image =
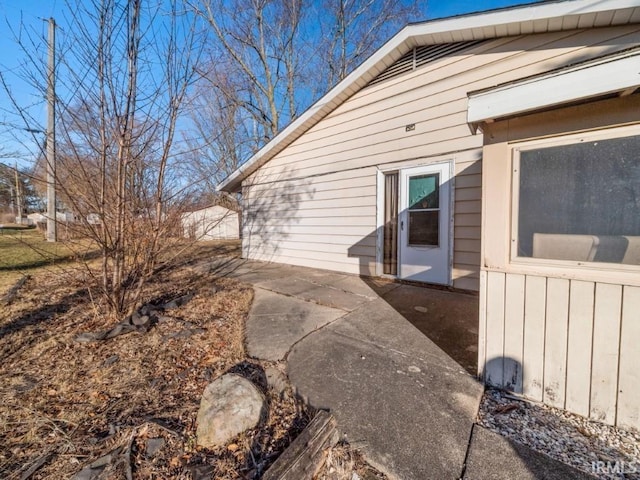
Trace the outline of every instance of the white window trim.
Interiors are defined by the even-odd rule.
[[[385,200],[384,196],[385,182],[384,178],[387,173],[399,172],[403,169],[445,163],[449,163],[449,180],[450,184],[449,207],[449,240],[448,249],[449,253],[448,268],[449,274],[448,285],[452,286],[454,282],[453,273],[455,248],[454,250],[455,232],[455,213],[456,179],[455,166],[457,160],[455,156],[446,156],[442,157],[438,156],[430,162],[426,159],[420,159],[417,164],[405,165],[406,161],[398,164],[384,168],[378,167],[376,174],[376,276],[393,279],[397,279],[399,275],[391,275],[383,273],[384,268],[383,263],[384,235],[383,231],[384,223],[384,210]],[[400,251],[400,237],[398,234],[398,251]]]
[[[511,144],[511,208],[509,249],[510,265],[520,270],[524,273],[534,273],[548,274],[554,271],[562,270],[565,276],[572,278],[581,278],[583,273],[589,273],[589,279],[608,280],[614,280],[611,274],[619,273],[621,277],[616,277],[622,282],[627,282],[626,277],[631,273],[635,278],[633,284],[638,282],[640,270],[640,265],[633,265],[613,263],[546,259],[518,256],[518,222],[519,200],[519,166],[520,152],[547,147],[575,144],[581,141],[594,141],[640,135],[640,124],[580,133]],[[607,279],[601,279],[600,274],[606,275]]]

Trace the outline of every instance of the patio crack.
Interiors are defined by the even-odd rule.
[[[332,325],[346,317],[350,312],[345,312],[344,314],[318,327],[307,333],[303,336],[297,340],[290,346],[282,359],[283,362],[288,362],[288,358],[290,354],[297,345],[304,340],[310,336],[321,331],[322,330]],[[337,310],[342,310],[341,308]]]
[[[473,439],[474,430],[476,427],[476,423],[474,422],[471,427],[467,444],[465,455],[462,466],[460,474],[457,480],[464,480],[465,475],[469,458],[471,447]]]
[[[253,289],[259,289],[287,297],[292,298],[310,303],[324,307],[330,308],[344,312],[347,314],[355,310],[350,310],[343,308],[337,306],[312,299],[298,296],[300,294],[293,294],[279,291],[264,287],[263,286],[253,285]]]

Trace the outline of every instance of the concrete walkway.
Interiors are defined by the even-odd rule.
[[[525,447],[513,444],[500,436],[474,425],[483,387],[469,372],[477,338],[477,297],[306,268],[229,259],[218,261],[208,267],[217,274],[226,275],[254,285],[255,297],[247,325],[247,350],[252,357],[273,361],[286,361],[290,381],[299,394],[315,407],[329,410],[334,414],[344,438],[362,451],[370,463],[393,479],[419,480],[434,479],[556,479],[590,478]]]

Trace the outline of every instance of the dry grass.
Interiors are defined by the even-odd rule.
[[[101,314],[101,304],[88,296],[83,275],[70,267],[65,272],[37,271],[20,291],[14,303],[0,311],[0,441],[0,478],[19,479],[31,466],[38,467],[30,478],[69,478],[87,464],[119,448],[130,451],[129,462],[134,478],[196,478],[201,472],[218,479],[258,478],[308,422],[308,412],[289,391],[281,396],[267,388],[261,374],[263,365],[247,360],[243,346],[244,322],[252,300],[252,289],[229,279],[212,278],[184,268],[167,269],[148,286],[145,301],[158,304],[186,293],[195,295],[186,305],[166,312],[171,318],[157,324],[147,333],[131,333],[98,343],[78,343],[73,340],[78,333],[109,328]],[[197,448],[195,444],[195,421],[201,393],[209,382],[228,370],[253,378],[268,399],[269,416],[255,429],[234,440],[232,445],[213,450]],[[196,256],[234,253],[238,242],[221,245],[198,245],[181,262],[188,265]],[[125,478],[125,464],[106,468],[103,478]],[[155,438],[163,438],[164,446],[153,456],[147,454],[148,441]]]
[[[54,264],[63,261],[72,259],[77,256],[91,253],[95,249],[87,240],[79,240],[60,242],[47,242],[42,233],[35,229],[15,228],[1,228],[0,235],[0,271],[25,270]]]
[[[95,255],[96,249],[87,239],[51,243],[45,240],[43,233],[33,228],[27,228],[18,225],[11,227],[5,225],[0,231],[0,297],[10,289],[21,277],[40,273],[47,269],[53,268],[55,272],[67,265],[73,264],[74,260],[80,257],[88,257]]]

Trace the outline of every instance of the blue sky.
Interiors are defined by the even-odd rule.
[[[433,0],[427,3],[425,20],[440,18],[469,13],[526,4],[533,3],[538,3],[538,0],[523,0],[519,1],[507,0],[440,0]]]
[[[34,116],[40,120],[40,127],[44,127],[46,119],[46,105],[43,97],[16,76],[20,63],[24,61],[24,55],[14,40],[11,28],[17,31],[22,24],[31,33],[32,37],[43,39],[38,48],[43,58],[46,51],[47,19],[53,16],[61,26],[57,33],[59,37],[64,36],[64,16],[65,0],[0,0],[0,69],[8,82],[14,95],[21,105],[29,105]],[[29,157],[33,157],[34,147],[34,135],[11,128],[6,125],[16,123],[16,119],[5,113],[12,108],[4,89],[0,88],[0,162],[13,163],[15,159],[23,166],[29,165]],[[427,20],[535,2],[530,0],[432,0],[428,3],[422,19]],[[21,158],[2,158],[2,152],[21,150]]]

